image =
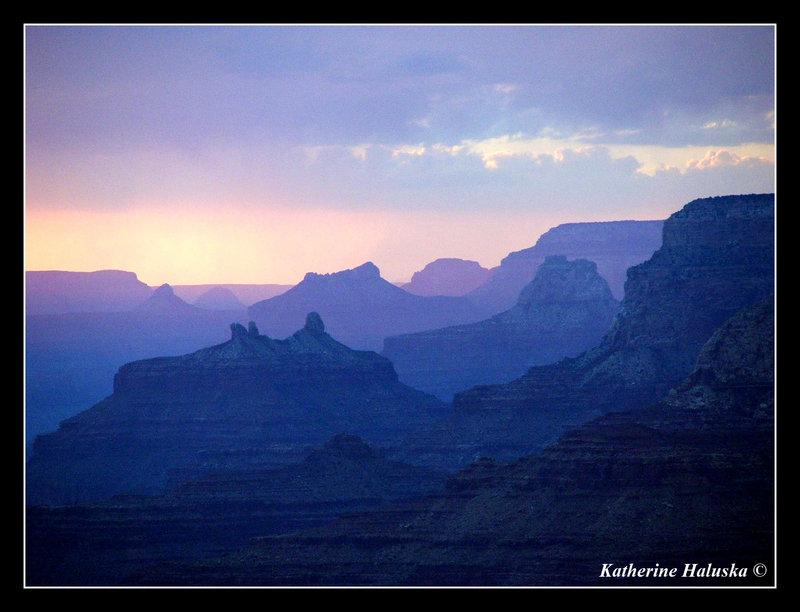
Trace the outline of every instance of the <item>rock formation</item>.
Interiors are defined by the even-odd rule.
[[[507,461],[534,452],[556,441],[565,431],[604,413],[652,405],[691,373],[701,348],[714,331],[737,311],[770,295],[774,288],[774,198],[773,194],[716,197],[692,201],[664,222],[663,246],[647,261],[629,269],[624,298],[612,327],[598,346],[577,357],[549,365],[532,367],[523,377],[502,385],[479,386],[455,395],[452,418],[428,436],[407,446],[408,456],[426,456],[429,462],[441,461],[440,467],[462,466],[484,455]]]
[[[84,410],[112,393],[114,373],[125,363],[151,357],[180,355],[225,341],[231,321],[247,321],[245,312],[215,311],[201,309],[181,301],[166,288],[141,308],[124,312],[84,312],[25,316],[25,382],[26,442],[31,445],[36,435],[54,431],[61,421]]]
[[[115,270],[90,272],[46,271],[29,271],[25,272],[26,313],[30,315],[84,312],[117,312],[131,310],[152,295],[152,289],[138,279],[135,273]]]
[[[564,256],[548,256],[540,267],[535,278],[522,291],[515,307],[488,319],[476,323],[387,338],[384,343],[383,355],[392,361],[401,380],[411,386],[436,395],[446,401],[452,401],[453,394],[481,384],[504,383],[522,376],[531,366],[552,363],[566,357],[574,357],[598,344],[610,327],[619,305],[612,295],[605,280],[598,274],[594,263],[586,260],[568,261]]]
[[[489,279],[491,271],[481,266],[478,262],[453,258],[440,258],[428,264],[420,271],[414,273],[409,283],[402,285],[403,289],[415,295],[428,296],[444,295],[449,296],[461,296],[475,289]]]
[[[27,512],[26,537],[26,584],[65,586],[119,585],[131,574],[157,563],[178,562],[185,563],[231,552],[247,544],[249,538],[295,531],[329,523],[340,515],[377,509],[383,505],[421,497],[442,488],[445,480],[444,475],[390,461],[355,435],[339,434],[308,453],[301,462],[270,470],[220,470],[180,484],[159,496],[121,496],[81,506],[30,507]]]
[[[307,312],[316,311],[324,318],[331,333],[347,345],[359,349],[380,351],[386,336],[425,330],[461,323],[477,321],[485,317],[484,313],[463,297],[438,296],[428,297],[413,295],[381,278],[379,269],[369,261],[356,268],[331,274],[308,273],[302,282],[279,296],[252,305],[248,310],[248,316],[256,322],[261,329],[271,336],[282,337],[298,327]]]
[[[541,236],[533,247],[512,253],[503,259],[500,266],[491,270],[491,278],[465,296],[493,314],[504,311],[513,306],[522,288],[532,280],[545,257],[551,255],[564,255],[571,259],[583,258],[595,262],[599,273],[608,283],[614,297],[620,300],[623,296],[627,269],[648,259],[661,244],[663,221],[621,221],[562,224],[549,230]]]
[[[209,285],[172,285],[175,294],[182,299],[190,303],[195,303],[200,296],[217,287],[230,291],[243,305],[248,306],[283,293],[292,287],[292,285],[272,284],[229,284]]]
[[[452,478],[443,492],[414,503],[343,518],[331,524],[300,533],[261,538],[237,553],[211,561],[150,567],[131,576],[132,583],[154,585],[587,586],[770,586],[776,584],[774,501],[774,309],[770,298],[737,314],[717,331],[705,346],[691,376],[663,402],[653,406],[605,415],[571,432],[542,453],[505,464],[484,458]]]
[[[193,478],[205,472],[222,469],[266,469],[299,460],[307,448],[339,433],[353,433],[374,444],[386,445],[443,415],[444,404],[435,398],[401,384],[391,363],[375,353],[351,350],[328,335],[318,314],[310,313],[304,328],[285,340],[274,340],[259,334],[256,325],[231,324],[231,340],[184,356],[148,359],[123,365],[114,378],[114,393],[91,408],[62,422],[57,432],[37,437],[27,469],[28,504],[82,503],[124,493],[153,494],[160,492],[171,478]]]
[[[135,308],[136,311],[154,314],[167,315],[178,317],[190,315],[197,311],[197,307],[189,304],[174,294],[174,291],[169,284],[163,284],[155,290],[149,298]]]
[[[203,293],[194,300],[193,304],[198,307],[210,310],[245,310],[246,306],[241,302],[231,290],[226,288],[217,286],[210,289]]]

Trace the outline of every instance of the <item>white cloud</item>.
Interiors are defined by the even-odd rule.
[[[508,95],[513,93],[519,89],[519,86],[513,84],[505,83],[499,83],[494,85],[494,89],[496,92]]]
[[[718,150],[720,151],[709,150],[702,159],[692,159],[687,164],[687,169],[694,169],[699,170],[727,166],[735,166],[741,163],[746,159],[752,158],[743,158],[736,154],[726,150]]]
[[[702,128],[707,130],[716,129],[722,129],[735,127],[737,125],[736,122],[728,119],[724,119],[721,121],[710,121],[704,124]]]
[[[394,148],[392,152],[392,157],[409,156],[420,156],[426,154],[426,147],[421,144],[417,145],[403,145],[399,147]]]

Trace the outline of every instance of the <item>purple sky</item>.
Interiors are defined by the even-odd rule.
[[[437,257],[462,257],[493,267],[509,252],[531,246],[549,228],[563,222],[630,219],[663,219],[696,197],[774,191],[775,27],[745,26],[26,26],[26,270],[130,270],[146,283],[297,283],[307,271],[331,272],[373,261],[388,280],[403,281]]]

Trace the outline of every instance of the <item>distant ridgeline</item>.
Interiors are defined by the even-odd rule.
[[[452,401],[454,394],[480,384],[508,382],[524,374],[530,366],[555,362],[565,357],[574,357],[598,344],[610,327],[619,305],[612,295],[605,280],[598,274],[594,262],[583,260],[568,261],[566,257],[553,255],[545,258],[535,277],[522,291],[514,307],[489,319],[475,323],[386,338],[382,354],[393,362],[402,381],[414,387],[436,395],[446,401]]]
[[[484,455],[507,460],[537,451],[556,440],[567,430],[606,412],[651,406],[691,373],[701,348],[717,328],[738,311],[770,296],[774,288],[774,194],[715,197],[692,201],[664,222],[663,244],[648,261],[629,269],[625,295],[612,327],[596,347],[579,356],[548,365],[534,367],[517,380],[501,385],[478,386],[455,395],[452,415],[438,430],[408,443],[406,448],[407,458],[423,452],[430,463],[445,467],[462,466]],[[450,446],[449,451],[435,441],[445,439]]]
[[[491,278],[464,296],[491,314],[504,311],[514,306],[521,290],[534,278],[539,267],[549,255],[559,255],[574,259],[586,259],[596,263],[598,272],[607,282],[614,297],[619,300],[624,294],[624,286],[628,268],[646,261],[661,245],[663,220],[650,221],[621,221],[568,223],[557,226],[544,233],[532,247],[511,253],[501,261],[501,265],[490,270]]]
[[[287,339],[275,340],[259,334],[254,322],[248,328],[234,322],[230,341],[186,355],[143,360],[123,365],[115,377],[113,394],[93,407],[62,422],[57,432],[37,437],[27,469],[28,504],[84,503],[121,493],[158,493],[171,478],[225,468],[270,468],[300,460],[306,448],[320,444],[337,433],[353,433],[374,444],[387,445],[442,416],[445,405],[437,399],[399,383],[391,362],[375,353],[351,350],[327,334],[319,314],[309,313],[304,327]]]
[[[413,295],[383,279],[378,268],[370,261],[356,268],[330,274],[307,273],[302,282],[280,295],[254,304],[248,310],[248,315],[265,333],[280,338],[297,329],[306,313],[316,311],[323,317],[330,332],[343,343],[354,348],[381,351],[385,336],[419,331],[457,324],[477,321],[485,318],[486,313],[464,297]]]

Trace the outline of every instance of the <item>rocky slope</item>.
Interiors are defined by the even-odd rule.
[[[332,334],[347,345],[357,349],[381,351],[386,336],[425,330],[461,323],[477,321],[485,317],[484,313],[463,297],[438,296],[428,297],[413,295],[381,278],[379,269],[369,261],[356,268],[331,274],[308,273],[301,283],[280,295],[253,305],[248,309],[248,316],[269,335],[282,337],[298,327],[307,312],[316,311],[323,317]]]
[[[428,296],[444,295],[449,296],[461,296],[475,289],[489,279],[491,271],[481,266],[478,262],[453,258],[442,258],[429,263],[421,270],[414,273],[410,282],[401,286],[404,290],[415,295]]]
[[[441,488],[445,484],[443,475],[388,460],[355,436],[340,434],[326,442],[324,446],[311,450],[302,462],[281,468],[261,471],[222,470],[186,482],[159,496],[121,496],[82,506],[28,507],[26,530],[26,577],[28,585],[118,585],[130,574],[156,563],[185,562],[216,556],[243,547],[251,537],[289,532],[325,524],[342,515],[376,509],[388,503],[417,498]]]
[[[586,260],[569,261],[564,256],[548,256],[539,268],[536,277],[522,290],[515,306],[507,311],[476,323],[386,338],[382,354],[392,361],[401,380],[411,386],[436,395],[446,401],[452,401],[454,393],[482,384],[505,383],[522,376],[531,366],[552,363],[566,357],[574,357],[598,344],[610,327],[619,305],[612,295],[605,280],[598,274],[594,263]]]
[[[595,262],[599,273],[608,283],[615,299],[623,299],[627,269],[648,259],[661,244],[663,220],[653,221],[621,221],[563,224],[553,228],[541,236],[533,247],[512,253],[503,259],[500,266],[492,269],[490,279],[466,295],[475,304],[493,314],[504,311],[513,306],[522,288],[532,280],[545,257],[552,255],[562,255],[572,259],[587,259]]]
[[[612,327],[598,346],[577,357],[549,365],[532,367],[523,377],[503,385],[479,386],[455,395],[452,417],[424,438],[408,442],[407,454],[442,467],[462,466],[484,455],[507,461],[536,451],[558,439],[566,430],[607,412],[647,406],[657,401],[691,372],[702,346],[722,323],[742,308],[765,298],[774,291],[774,198],[773,194],[717,197],[692,201],[664,222],[663,246],[647,261],[629,269],[625,295]]]
[[[391,363],[376,353],[352,350],[329,336],[318,313],[310,313],[303,328],[285,340],[274,340],[260,334],[253,322],[248,329],[234,322],[230,341],[183,356],[148,359],[123,365],[114,378],[114,393],[91,408],[61,423],[57,432],[37,437],[26,474],[29,505],[79,503],[124,493],[154,494],[162,490],[169,478],[184,474],[195,477],[200,473],[221,469],[266,469],[301,459],[305,449],[339,433],[353,433],[377,445],[386,445],[443,415],[444,404],[435,398],[401,384]]]
[[[737,314],[708,340],[690,377],[663,402],[650,407],[605,415],[571,432],[541,453],[505,465],[485,458],[454,477],[440,494],[412,503],[340,519],[330,525],[296,534],[262,538],[238,552],[212,561],[156,566],[130,576],[131,583],[155,585],[275,585],[640,586],[767,586],[775,584],[774,463],[774,309],[770,298]],[[674,574],[647,577],[613,574],[629,568],[674,570]],[[764,564],[766,575],[757,571],[757,564]]]

